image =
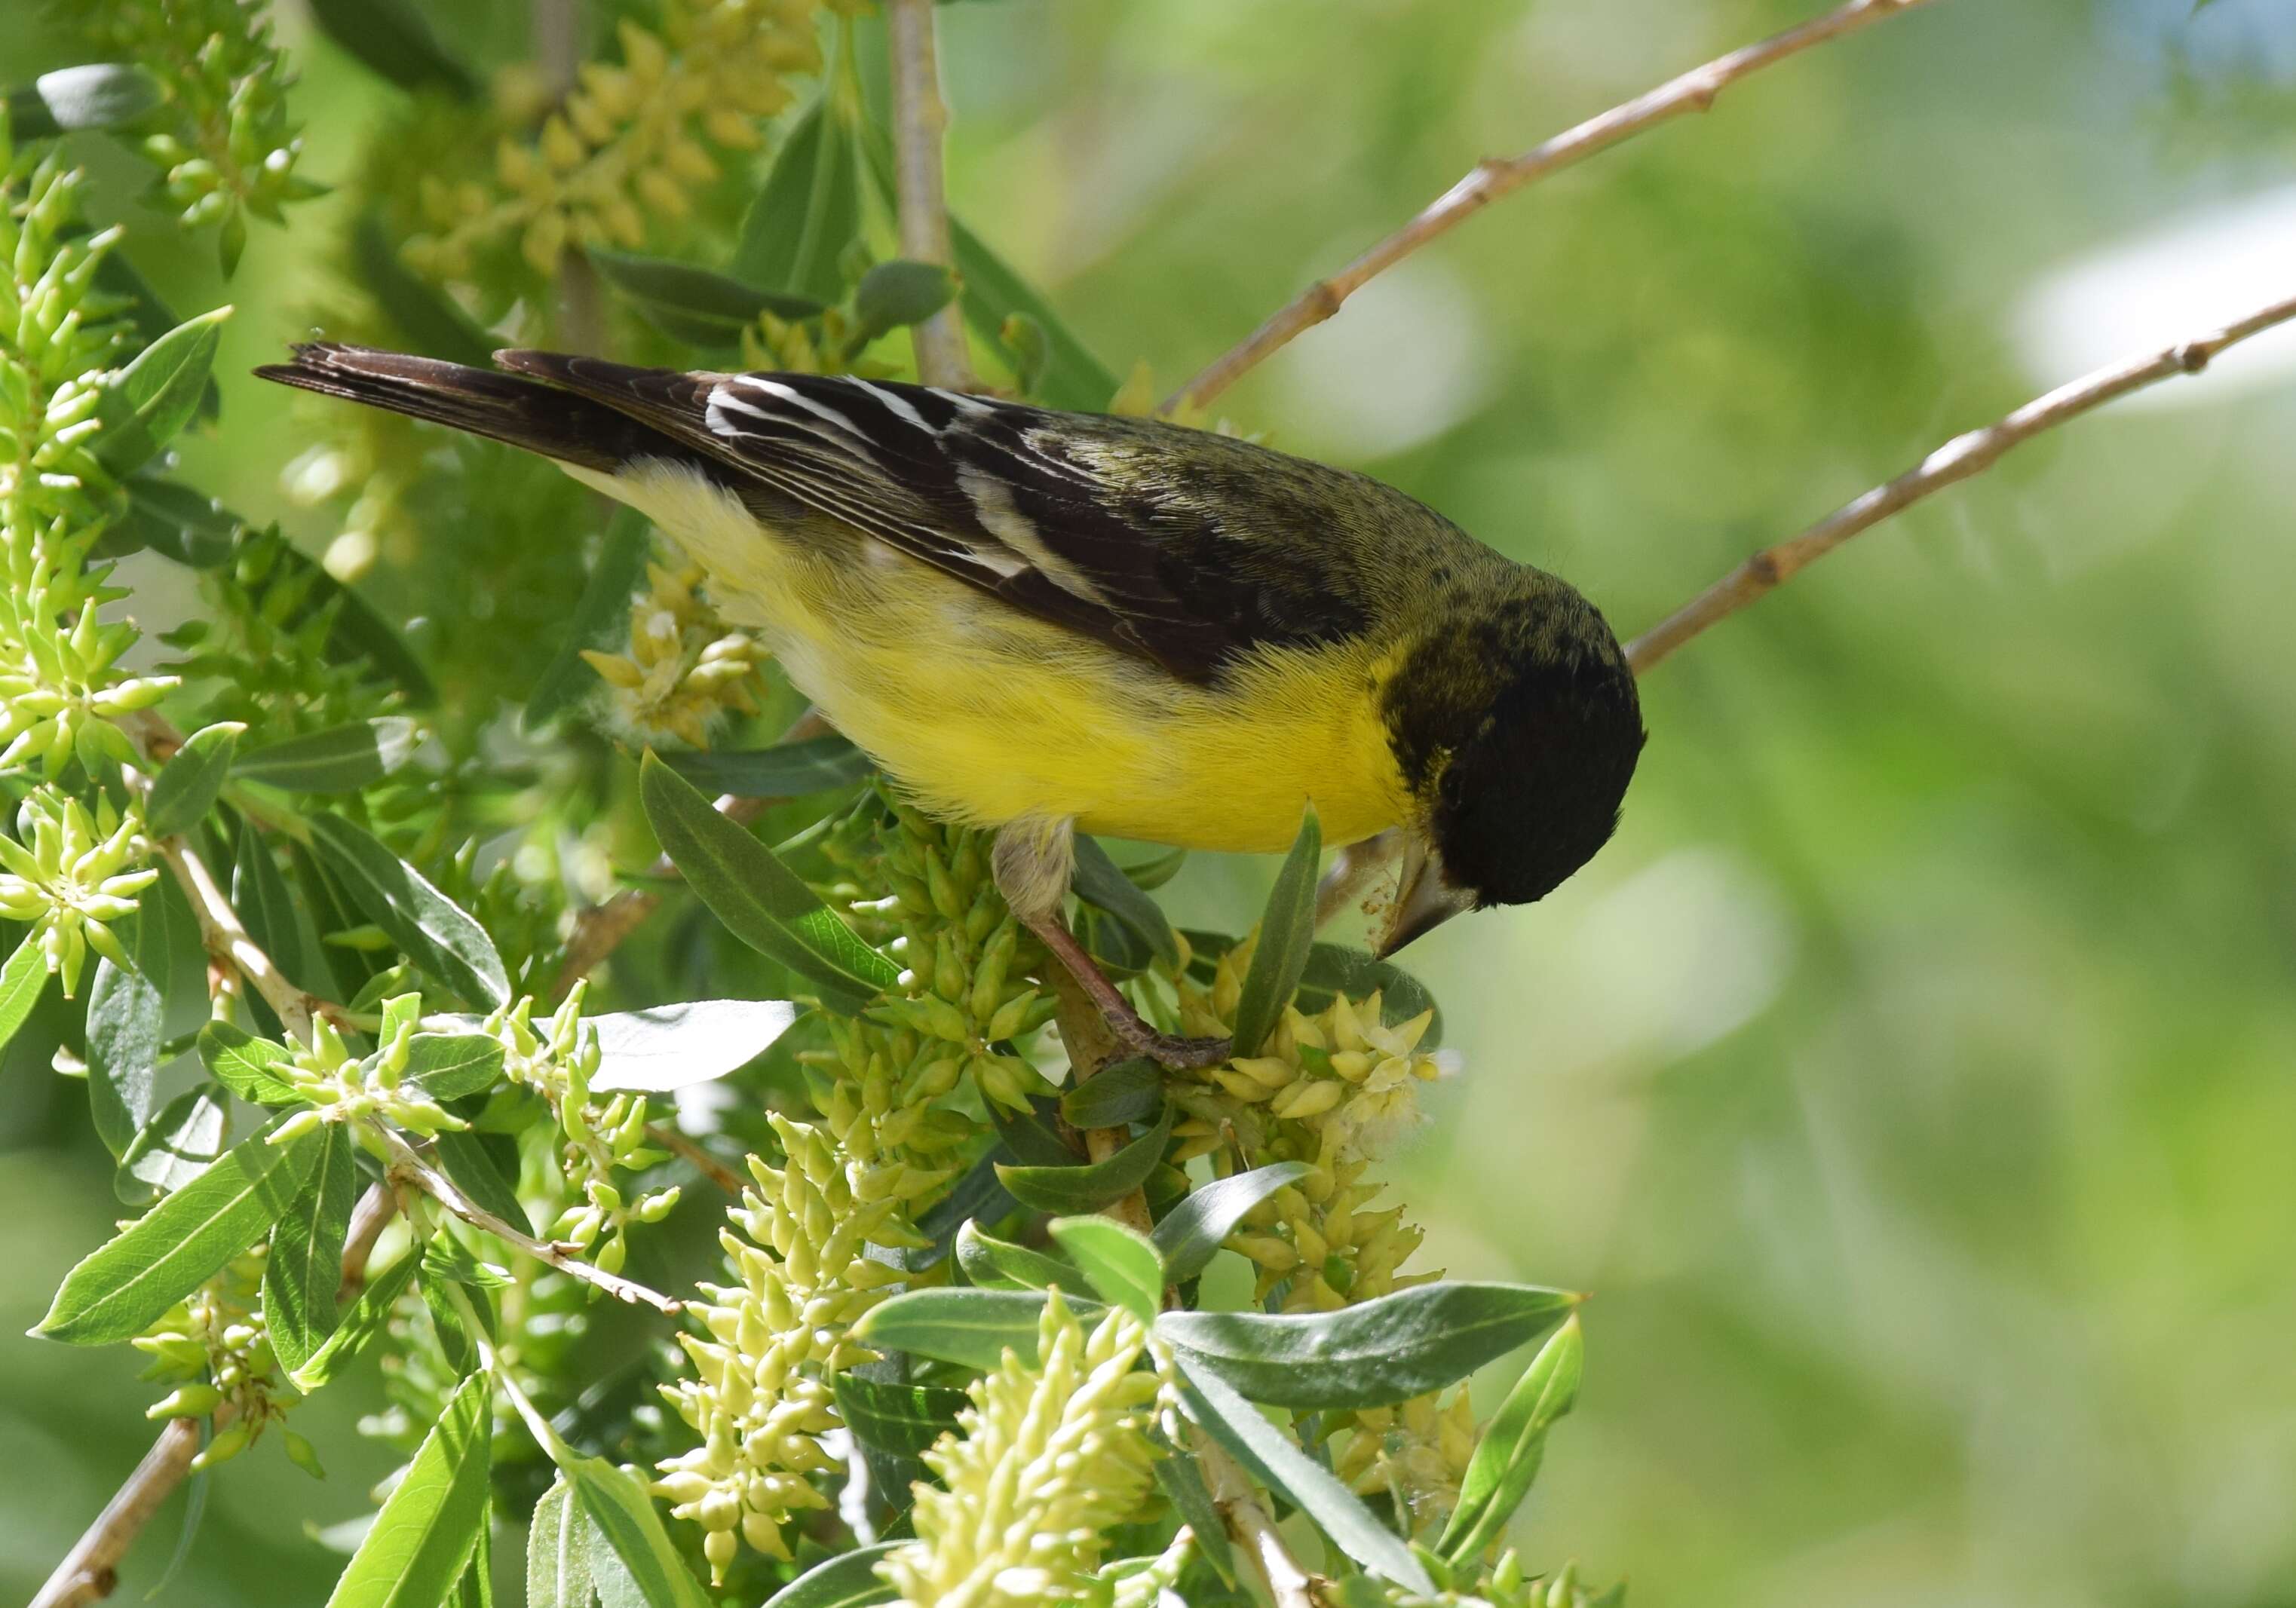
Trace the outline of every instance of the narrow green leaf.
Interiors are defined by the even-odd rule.
[[[262,783],[285,791],[327,794],[352,792],[370,785],[407,763],[422,739],[416,722],[405,717],[385,717],[358,721],[268,743],[240,756],[231,768],[237,780]]]
[[[773,1045],[795,1021],[796,1007],[788,1002],[726,999],[691,1001],[587,1018],[597,1033],[602,1060],[588,1086],[595,1092],[665,1093],[723,1077],[744,1066]]]
[[[242,818],[239,825],[233,872],[232,899],[251,937],[296,985],[322,997],[340,998],[344,996],[309,909],[294,898],[268,847],[252,823]]]
[[[867,1608],[896,1600],[895,1587],[876,1574],[876,1565],[903,1543],[886,1540],[833,1556],[806,1571],[768,1599],[763,1608]]]
[[[71,1344],[111,1344],[130,1338],[262,1236],[291,1202],[319,1153],[321,1135],[308,1131],[283,1144],[270,1144],[267,1129],[234,1147],[72,1268],[35,1333]]]
[[[232,1023],[217,1020],[209,1021],[200,1031],[197,1043],[200,1057],[216,1080],[242,1098],[254,1103],[276,1106],[298,1103],[302,1098],[291,1080],[279,1070],[293,1061],[292,1053],[281,1045],[253,1036]]]
[[[417,1033],[407,1041],[407,1058],[401,1075],[420,1085],[433,1100],[449,1100],[487,1090],[501,1077],[504,1053],[501,1042],[484,1033]]]
[[[1156,1120],[1168,1101],[1163,1070],[1149,1058],[1136,1057],[1108,1063],[1066,1091],[1060,1099],[1061,1114],[1078,1129],[1118,1128]]]
[[[526,1608],[590,1608],[594,1593],[587,1546],[592,1531],[583,1517],[562,1473],[557,1478],[536,1505],[528,1534]]]
[[[947,306],[956,294],[956,283],[949,268],[936,264],[904,259],[895,259],[873,266],[861,279],[855,294],[855,310],[865,338],[873,339],[894,329],[920,324]]]
[[[1266,1486],[1303,1512],[1345,1553],[1368,1570],[1422,1595],[1434,1596],[1434,1587],[1419,1560],[1342,1482],[1192,1355],[1177,1358],[1183,1405],[1186,1414]]]
[[[650,524],[635,509],[620,505],[609,521],[567,635],[529,694],[521,719],[527,731],[537,732],[597,686],[596,674],[580,656],[582,650],[605,647],[626,628],[631,599],[642,580],[652,547]]]
[[[842,264],[862,232],[860,180],[848,86],[837,77],[826,76],[821,94],[791,125],[766,181],[742,218],[730,268],[735,280],[828,304],[841,299],[846,286]]]
[[[586,1515],[632,1577],[651,1608],[711,1608],[711,1604],[667,1535],[644,1484],[639,1478],[597,1457],[567,1454],[557,1457]]]
[[[1437,1549],[1456,1565],[1464,1565],[1493,1542],[1529,1492],[1541,1463],[1547,1429],[1574,1405],[1583,1369],[1583,1341],[1579,1321],[1574,1314],[1541,1350],[1482,1432],[1472,1453],[1458,1500]]]
[[[487,1511],[482,1513],[472,1552],[450,1592],[446,1608],[494,1608],[491,1551],[492,1503],[490,1495]]]
[[[215,802],[232,764],[240,734],[246,729],[242,722],[222,722],[204,727],[190,736],[161,768],[154,779],[146,806],[146,832],[154,838],[175,836],[186,831],[206,815]]]
[[[943,1386],[900,1384],[863,1377],[845,1369],[832,1376],[833,1395],[839,1415],[861,1442],[893,1456],[914,1459],[931,1448],[941,1435],[955,1431],[958,1414],[969,1404],[965,1391]]]
[[[500,1137],[450,1129],[439,1132],[432,1140],[436,1155],[449,1177],[473,1202],[514,1227],[527,1226],[527,1214],[515,1192],[515,1166],[507,1173],[489,1152],[489,1139]]]
[[[855,1328],[855,1336],[880,1350],[901,1350],[988,1372],[999,1366],[1008,1349],[1028,1366],[1036,1364],[1039,1325],[1046,1298],[1042,1292],[950,1288],[912,1291],[898,1294],[869,1310]],[[1069,1303],[1080,1317],[1103,1310],[1096,1302],[1075,1299]]]
[[[1210,1496],[1196,1457],[1185,1450],[1173,1449],[1153,1464],[1157,1481],[1181,1519],[1189,1526],[1200,1553],[1226,1586],[1234,1588],[1238,1580],[1226,1522]]]
[[[1296,1006],[1305,1014],[1327,1009],[1336,993],[1360,999],[1377,990],[1382,996],[1382,1019],[1388,1026],[1398,1025],[1430,1010],[1437,1013],[1419,1042],[1423,1049],[1440,1045],[1444,1021],[1431,993],[1420,980],[1391,962],[1379,960],[1364,951],[1341,945],[1319,942],[1312,946],[1295,997]],[[1218,961],[1240,941],[1233,935],[1188,929],[1182,932],[1190,944],[1189,977],[1201,984],[1212,980]]]
[[[129,477],[125,483],[127,500],[125,514],[102,538],[98,549],[105,557],[146,548],[195,570],[217,568],[229,561],[243,524],[215,500],[193,488],[145,472]],[[106,264],[122,259],[115,252],[105,258]]]
[[[1399,1402],[1455,1382],[1490,1359],[1533,1340],[1563,1320],[1582,1298],[1572,1292],[1510,1284],[1442,1281],[1410,1288],[1328,1313],[1171,1312],[1158,1319],[1158,1332],[1172,1345],[1257,1402],[1300,1408],[1369,1407]]]
[[[441,1357],[453,1371],[466,1375],[480,1371],[480,1356],[475,1340],[453,1297],[454,1282],[439,1272],[428,1252],[419,1261],[416,1275],[417,1288],[430,1315]]]
[[[898,967],[861,939],[757,838],[712,808],[711,802],[649,751],[642,762],[640,790],[645,813],[664,850],[701,900],[736,937],[818,986],[824,1005],[849,1016],[898,980]]]
[[[1072,886],[1078,898],[1110,915],[1140,938],[1167,964],[1177,964],[1178,951],[1176,937],[1163,912],[1141,887],[1119,868],[1095,838],[1079,835],[1075,841],[1076,858]]]
[[[991,1118],[997,1132],[1001,1148],[1010,1153],[1009,1161],[1038,1167],[1071,1167],[1080,1164],[1083,1158],[1064,1141],[1053,1125],[1058,1104],[1049,1098],[1041,1098],[1026,1112],[995,1110]],[[993,1158],[1000,1162],[1007,1158]]]
[[[473,919],[368,833],[342,817],[323,814],[310,818],[313,846],[365,914],[418,965],[473,1004],[506,1004],[510,991],[506,972],[491,939]]]
[[[308,1363],[335,1330],[338,1317],[336,1294],[356,1190],[356,1148],[347,1126],[331,1123],[324,1128],[317,1157],[297,1194],[272,1230],[262,1285],[266,1333],[281,1365],[291,1372]]]
[[[157,454],[194,415],[206,386],[220,338],[220,324],[232,311],[225,307],[187,321],[141,351],[104,390],[97,412],[104,425],[94,439],[94,452],[98,462],[115,477],[123,477]]]
[[[100,961],[88,998],[86,1039],[91,1116],[100,1136],[116,1157],[122,1156],[152,1115],[156,1099],[154,1085],[163,1044],[189,1031],[208,1014],[207,955],[188,903],[173,878],[161,878],[141,896],[136,912],[111,926],[133,964],[122,969],[107,958]]]
[[[371,1341],[386,1332],[395,1304],[416,1273],[420,1259],[411,1254],[402,1256],[389,1269],[370,1280],[324,1342],[299,1366],[291,1370],[289,1376],[298,1390],[308,1394],[318,1390],[348,1367]]]
[[[742,332],[767,312],[791,321],[816,316],[824,305],[812,299],[766,291],[723,275],[678,261],[595,249],[587,255],[602,276],[649,322],[672,339],[708,349],[736,346]]]
[[[178,1095],[145,1124],[123,1153],[114,1177],[114,1193],[124,1204],[144,1205],[159,1194],[175,1191],[196,1177],[223,1153],[227,1115],[222,1103],[204,1087]]]
[[[21,1028],[45,989],[50,974],[39,945],[28,939],[19,943],[4,965],[0,965],[0,1046],[4,1046]]]
[[[682,751],[663,756],[683,776],[706,791],[760,799],[795,798],[848,787],[865,778],[874,767],[868,756],[841,735],[832,734],[751,751]]]
[[[1104,1216],[1058,1218],[1048,1226],[1048,1232],[1075,1262],[1095,1293],[1109,1304],[1126,1307],[1144,1322],[1154,1322],[1162,1303],[1166,1276],[1160,1252],[1149,1239]]]
[[[363,64],[390,82],[410,91],[436,90],[463,101],[475,100],[480,88],[476,76],[442,45],[422,13],[409,0],[309,0],[312,17],[324,33]]]
[[[4,103],[8,131],[17,142],[47,138],[67,132],[121,129],[132,126],[162,103],[166,92],[159,79],[141,67],[119,63],[93,63],[53,70],[38,76],[31,85],[7,92]]]
[[[1163,1258],[1168,1279],[1177,1284],[1199,1275],[1242,1219],[1257,1204],[1312,1170],[1307,1162],[1287,1161],[1215,1181],[1193,1191],[1154,1227],[1153,1240]]]
[[[1234,1019],[1234,1052],[1242,1057],[1256,1054],[1292,1000],[1306,964],[1314,933],[1314,915],[1321,840],[1319,820],[1311,803],[1304,812],[1300,831],[1272,888],[1260,923],[1259,939],[1246,973]]]
[[[954,1244],[958,1265],[974,1287],[994,1290],[1044,1290],[1055,1284],[1075,1290],[1083,1280],[1079,1268],[1033,1250],[998,1238],[981,1229],[977,1221],[967,1221],[959,1229]]]
[[[385,1503],[329,1598],[328,1608],[434,1608],[442,1603],[470,1556],[486,1521],[490,1486],[490,1375],[472,1374],[458,1386]]]
[[[1018,1204],[1004,1189],[994,1170],[997,1161],[1007,1159],[1000,1144],[981,1155],[945,1194],[917,1220],[917,1228],[931,1243],[923,1247],[877,1248],[892,1263],[911,1273],[924,1272],[947,1259],[964,1225],[976,1218],[996,1222],[1017,1209]]]
[[[1161,1161],[1174,1123],[1176,1108],[1168,1103],[1159,1124],[1105,1160],[1096,1163],[1059,1167],[998,1166],[998,1175],[1005,1188],[1023,1205],[1054,1212],[1078,1214],[1096,1211],[1143,1185]]]

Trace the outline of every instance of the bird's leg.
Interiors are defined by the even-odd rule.
[[[1227,1038],[1193,1038],[1160,1032],[1147,1022],[1068,929],[1062,914],[1073,867],[1073,822],[1025,818],[1001,828],[992,852],[993,878],[1014,913],[1078,984],[1123,1048],[1173,1069],[1197,1069],[1226,1060],[1231,1047]]]

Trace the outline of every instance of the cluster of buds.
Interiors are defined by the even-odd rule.
[[[673,1514],[702,1525],[705,1554],[718,1581],[743,1543],[770,1558],[791,1558],[780,1527],[791,1512],[830,1505],[815,1479],[840,1473],[844,1465],[821,1442],[837,1426],[831,1379],[838,1371],[873,1355],[849,1337],[851,1326],[903,1274],[867,1254],[867,1246],[921,1243],[891,1200],[864,1201],[855,1187],[860,1165],[840,1153],[824,1131],[775,1114],[768,1117],[785,1150],[781,1168],[750,1158],[754,1185],[727,1214],[735,1228],[720,1235],[740,1284],[700,1286],[705,1300],[688,1302],[708,1337],[681,1334],[694,1375],[664,1387],[664,1395],[682,1418],[701,1435],[701,1445],[662,1463],[654,1490],[672,1504]]]
[[[1255,1056],[1237,1058],[1205,1076],[1234,1102],[1249,1149],[1259,1149],[1263,1139],[1275,1146],[1275,1159],[1342,1160],[1374,1154],[1417,1120],[1416,1087],[1440,1075],[1438,1062],[1416,1048],[1432,1020],[1431,1010],[1393,1026],[1383,1021],[1381,997],[1376,991],[1359,1002],[1337,995],[1324,1010],[1308,1015],[1287,1005],[1275,1030]],[[1199,989],[1182,980],[1178,990],[1183,1031],[1214,1036],[1228,1033],[1257,939],[1256,932],[1221,956],[1210,988]],[[1188,1133],[1201,1146],[1208,1133],[1197,1128]]]
[[[126,336],[126,326],[110,316],[115,303],[94,288],[102,260],[124,233],[118,226],[77,239],[82,174],[64,168],[53,152],[33,164],[10,157],[0,134],[0,163],[7,171],[0,192],[0,498],[11,554],[12,587],[26,584],[31,544],[48,521],[67,512],[86,518],[94,512],[90,496],[109,484],[91,451],[104,368]]]
[[[107,48],[156,72],[165,86],[176,115],[176,127],[149,135],[142,142],[143,154],[161,170],[160,189],[185,227],[221,226],[226,272],[230,272],[244,242],[247,213],[277,223],[283,204],[324,193],[324,188],[293,172],[302,143],[288,113],[286,93],[291,78],[260,0],[109,0],[95,8],[93,32]]]
[[[477,251],[496,240],[512,237],[536,272],[552,274],[568,246],[635,248],[645,239],[648,217],[676,222],[690,211],[692,192],[717,176],[718,165],[703,142],[745,152],[760,144],[759,124],[791,103],[787,77],[819,71],[821,58],[816,26],[820,0],[666,0],[659,33],[626,18],[619,26],[621,63],[592,62],[532,138],[504,138],[496,149],[493,185],[426,177],[419,193],[427,229],[405,248],[411,267],[442,279],[468,276]],[[516,102],[515,86],[497,98]]]
[[[201,1471],[239,1455],[287,1409],[279,1400],[275,1361],[258,1309],[265,1257],[261,1247],[235,1258],[204,1285],[165,1313],[130,1343],[152,1358],[141,1377],[173,1386],[169,1393],[146,1410],[150,1418],[193,1417],[219,1419],[216,1433],[191,1464]],[[282,1431],[287,1454],[296,1464],[318,1478],[321,1470],[310,1443],[292,1431]]]
[[[332,1024],[324,1016],[314,1019],[310,1045],[297,1047],[291,1060],[279,1063],[275,1071],[307,1103],[274,1130],[273,1143],[283,1143],[324,1123],[359,1123],[380,1119],[408,1131],[428,1136],[468,1126],[439,1105],[419,1085],[404,1077],[421,1013],[421,996],[408,993],[385,1000],[377,1050],[364,1058],[352,1055]]]
[[[19,807],[14,840],[0,833],[0,916],[33,926],[24,942],[38,945],[49,973],[61,976],[67,997],[74,994],[89,948],[124,968],[134,965],[108,924],[135,911],[137,896],[160,875],[154,868],[136,868],[148,850],[137,814],[120,815],[107,797],[99,797],[94,816],[78,800],[44,788],[27,796]]]
[[[648,591],[633,597],[627,645],[621,654],[584,650],[583,656],[605,682],[610,724],[644,743],[674,737],[697,748],[707,748],[710,725],[731,709],[754,714],[758,666],[765,654],[750,637],[726,627],[700,589],[702,572],[696,567],[670,568],[651,563]]]
[[[0,273],[13,282],[0,289],[0,771],[37,763],[53,777],[74,757],[132,760],[134,749],[110,722],[154,702],[176,683],[172,677],[123,675],[117,661],[138,636],[130,625],[101,621],[98,610],[117,598],[82,569],[86,552],[104,521],[112,483],[94,455],[101,403],[125,329],[108,316],[116,301],[93,288],[102,260],[120,233],[115,228],[77,240],[78,175],[59,168],[53,155],[29,168],[10,162],[11,180],[0,192]]]
[[[1469,1393],[1464,1385],[1455,1388],[1447,1402],[1433,1393],[1393,1407],[1357,1409],[1353,1416],[1353,1432],[1336,1461],[1335,1473],[1361,1494],[1387,1494],[1418,1530],[1439,1524],[1454,1510],[1472,1453],[1478,1428]]]
[[[1156,1368],[1137,1366],[1150,1345],[1147,1328],[1130,1312],[1112,1308],[1088,1333],[1056,1289],[1049,1294],[1040,1320],[1037,1366],[1026,1366],[1008,1350],[1000,1366],[969,1387],[972,1406],[960,1416],[960,1432],[945,1434],[923,1456],[941,1483],[918,1486],[913,1516],[915,1537],[879,1564],[880,1572],[911,1608],[960,1603],[970,1608],[1032,1608],[1040,1604],[1088,1601],[1107,1587],[1093,1579],[1105,1531],[1133,1518],[1148,1492],[1158,1450],[1146,1432],[1164,1382]]]
[[[1008,909],[990,871],[988,833],[937,824],[904,802],[893,800],[893,823],[882,833],[873,853],[862,856],[833,838],[824,849],[856,873],[853,883],[890,890],[883,897],[849,905],[904,966],[903,991],[870,1010],[876,1021],[913,1036],[919,1048],[910,1056],[905,1040],[888,1059],[901,1069],[890,1093],[893,1108],[918,1110],[953,1089],[961,1076],[969,1076],[990,1106],[1025,1112],[1030,1097],[1048,1092],[1041,1075],[1011,1046],[1053,1019],[1057,1001],[1027,980],[1042,954]],[[833,890],[857,899],[857,884]]]
[[[576,1197],[550,1227],[553,1240],[575,1245],[601,1269],[619,1273],[625,1260],[628,1224],[659,1222],[675,1208],[681,1192],[676,1185],[628,1198],[612,1178],[617,1169],[636,1171],[663,1159],[646,1144],[646,1105],[642,1095],[619,1092],[594,1105],[590,1087],[603,1059],[595,1031],[581,1021],[585,983],[578,983],[554,1013],[537,1024],[532,998],[525,997],[488,1016],[482,1029],[504,1046],[504,1073],[511,1083],[531,1089],[545,1100],[564,1138],[558,1158],[568,1195]]]

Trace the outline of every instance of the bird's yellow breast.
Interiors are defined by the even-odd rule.
[[[1289,845],[1311,800],[1328,842],[1350,842],[1405,820],[1410,802],[1378,713],[1377,691],[1389,668],[1369,644],[1265,652],[1209,688],[1182,683],[1154,665],[1023,612],[876,540],[857,535],[815,546],[766,530],[738,501],[690,469],[654,461],[615,477],[569,471],[640,510],[683,546],[710,578],[713,597],[729,619],[761,636],[795,685],[926,808],[949,818],[988,827],[1026,816],[1074,817],[1082,831],[1208,849],[1272,853]]]

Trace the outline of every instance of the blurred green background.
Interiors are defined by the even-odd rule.
[[[1870,537],[1666,664],[1645,691],[1651,741],[1616,844],[1546,904],[1447,926],[1407,957],[1445,1000],[1459,1064],[1391,1171],[1430,1232],[1425,1265],[1590,1289],[1587,1381],[1517,1533],[1534,1568],[1575,1557],[1646,1604],[2263,1604],[2296,1603],[2296,406],[2287,341],[2063,431]],[[1218,411],[1283,447],[1366,468],[1587,590],[1625,635],[1652,622],[1730,563],[2050,383],[2296,289],[2296,8],[2277,0],[1955,0],[1794,61],[1679,123],[1496,208],[1374,286],[1226,398]],[[1719,51],[1816,11],[1815,0],[970,0],[941,11],[954,205],[1041,282],[1105,359],[1174,382],[1451,183],[1477,155],[1513,151]],[[150,1440],[130,1357],[0,1337],[0,1597],[27,1596]],[[355,1515],[389,1456],[357,1441],[357,1390],[329,1391],[297,1419],[334,1468],[320,1487],[270,1456],[230,1465],[168,1602],[317,1602],[340,1563],[296,1533]],[[18,1337],[115,1210],[78,1086],[13,1064],[0,1081],[0,1334]],[[297,332],[333,225],[320,202],[253,238],[222,364],[233,432],[190,453],[190,477],[258,517],[283,513],[278,398],[234,375]],[[310,173],[338,175],[391,93],[317,40],[291,4],[279,25],[303,54]],[[1182,922],[1247,923],[1271,867],[1200,857],[1168,897]],[[137,260],[167,268],[206,255],[133,206],[133,165],[91,144]],[[73,59],[53,27],[0,31],[0,82]],[[163,1516],[126,1571],[123,1602],[159,1578],[175,1530]]]

